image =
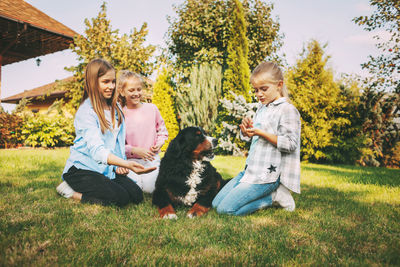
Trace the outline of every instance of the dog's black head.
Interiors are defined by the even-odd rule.
[[[172,140],[168,148],[166,153],[177,158],[184,156],[183,157],[194,160],[202,160],[209,161],[213,159],[214,157],[213,149],[217,146],[217,139],[207,136],[202,128],[198,127],[187,127],[179,132],[177,136]]]

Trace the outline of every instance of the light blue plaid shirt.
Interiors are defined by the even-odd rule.
[[[267,105],[260,104],[256,112],[253,122],[254,127],[278,136],[277,141],[277,148],[262,137],[256,136],[253,137],[248,157],[246,161],[247,168],[241,182],[255,184],[274,183],[280,176],[280,183],[285,186],[293,192],[300,193],[300,141],[301,125],[299,112],[293,105],[289,103],[282,97]],[[248,141],[250,138],[241,138]]]

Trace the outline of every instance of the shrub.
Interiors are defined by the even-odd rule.
[[[214,64],[203,64],[198,66],[193,67],[190,72],[189,84],[184,85],[185,90],[178,90],[176,97],[177,110],[181,120],[180,123],[181,127],[194,126],[200,126],[208,132],[213,132],[215,128],[215,122],[218,115],[218,106],[221,95],[221,88],[222,70],[221,66]]]
[[[173,88],[171,84],[171,80],[167,69],[163,69],[163,71],[158,76],[153,88],[153,94],[152,101],[158,108],[167,128],[169,137],[162,148],[162,151],[165,151],[168,146],[169,142],[178,134],[179,130],[173,98]]]
[[[18,147],[16,146],[23,144],[22,140],[21,129],[23,122],[22,118],[16,114],[10,114],[2,110],[0,112],[0,148],[7,148]]]
[[[240,140],[240,130],[239,125],[244,117],[253,117],[257,108],[258,103],[247,103],[245,99],[242,95],[237,95],[232,92],[230,92],[235,100],[231,100],[225,99],[221,100],[222,105],[227,112],[227,121],[222,121],[222,127],[218,131],[220,132],[219,141],[219,147],[224,151],[235,156],[241,156],[245,154],[250,144]]]
[[[66,112],[58,111],[51,109],[46,113],[40,113],[34,114],[31,112],[24,112],[24,124],[22,128],[22,134],[25,139],[25,144],[34,147],[59,147],[68,146],[73,144],[74,137],[73,116]]]

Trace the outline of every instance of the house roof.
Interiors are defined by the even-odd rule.
[[[31,99],[46,96],[47,99],[54,98],[63,97],[67,91],[65,90],[57,91],[53,91],[58,81],[59,82],[68,82],[74,79],[73,75],[64,79],[60,80],[29,90],[25,90],[24,92],[13,95],[2,99],[1,102],[13,104],[18,104],[20,100],[24,98]],[[142,93],[144,98],[147,100],[151,100],[152,92],[148,90],[144,90]],[[152,87],[155,82],[145,76],[145,81]]]
[[[57,83],[57,81],[29,90],[25,90],[24,92],[2,99],[1,102],[8,103],[17,104],[20,100],[24,98],[31,99],[37,97],[42,97],[47,95],[47,98],[53,98],[60,97],[64,96],[67,91],[63,90],[59,91],[53,91],[55,86]],[[68,82],[73,80],[74,78],[73,76],[60,80],[62,82]]]
[[[0,0],[0,38],[3,42],[0,42],[0,55],[2,55],[2,65],[5,65],[35,57],[63,50],[69,48],[69,44],[73,42],[73,37],[78,34],[71,29],[47,15],[31,5],[22,0]]]

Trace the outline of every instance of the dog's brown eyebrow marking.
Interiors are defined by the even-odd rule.
[[[199,135],[202,133],[199,131],[197,131],[196,134]]]

